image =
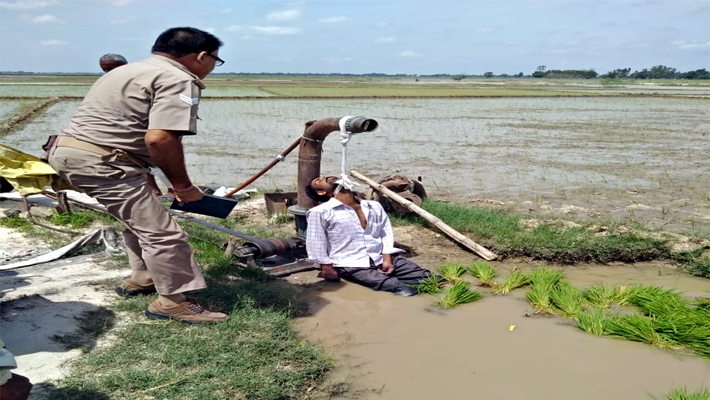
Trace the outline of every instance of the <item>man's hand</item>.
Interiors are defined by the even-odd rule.
[[[387,254],[383,254],[383,262],[380,271],[384,274],[388,275],[394,272],[394,264],[393,266],[391,255]]]
[[[321,277],[327,281],[332,282],[337,282],[339,281],[339,277],[338,273],[334,268],[332,264],[321,264]]]
[[[186,203],[195,202],[201,200],[205,195],[195,186],[190,186],[192,187],[183,191],[174,190],[175,199],[180,203]]]

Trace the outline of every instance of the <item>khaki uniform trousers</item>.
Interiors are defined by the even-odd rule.
[[[188,242],[188,236],[169,214],[163,205],[146,185],[146,175],[149,170],[125,161],[104,161],[101,155],[87,151],[68,147],[54,147],[49,153],[49,163],[61,177],[82,190],[106,207],[108,212],[120,221],[125,227],[123,234],[125,239],[130,267],[134,270],[147,270],[151,276],[159,294],[168,295],[205,288],[206,284]]]

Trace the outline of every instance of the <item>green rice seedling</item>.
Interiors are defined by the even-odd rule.
[[[528,284],[530,280],[528,275],[519,270],[513,270],[508,276],[502,284],[499,284],[493,287],[493,292],[497,294],[504,294],[510,292],[510,291],[526,285]]]
[[[466,268],[462,264],[455,262],[447,262],[439,267],[438,272],[442,276],[447,280],[453,282],[462,280],[463,273],[466,273]]]
[[[710,390],[703,387],[696,391],[691,391],[684,387],[682,388],[678,388],[673,390],[665,396],[665,400],[710,400]]]
[[[544,290],[551,291],[554,286],[561,280],[563,276],[561,272],[550,268],[545,266],[540,266],[534,270],[529,273],[530,284],[534,287],[539,287]]]
[[[578,315],[577,322],[577,327],[582,330],[595,335],[604,335],[606,330],[605,327],[609,316],[609,312],[600,308],[591,308],[591,309],[583,311]]]
[[[469,269],[470,274],[477,278],[480,286],[487,287],[492,287],[496,285],[495,277],[497,277],[497,273],[490,264],[483,262],[477,261],[472,263]]]
[[[619,337],[625,338],[629,340],[643,342],[656,346],[664,348],[672,347],[672,343],[660,333],[656,331],[657,325],[655,320],[646,316],[633,314],[623,315],[615,316],[607,320],[604,329],[606,334]]]
[[[680,312],[688,308],[690,302],[687,300],[677,291],[656,286],[642,286],[635,289],[632,295],[628,298],[629,303],[635,306],[645,314],[654,317],[659,317],[670,314]]]
[[[421,280],[421,284],[416,286],[418,293],[439,294],[442,289],[442,286],[447,282],[435,274],[431,274],[430,276],[426,278]]]
[[[550,297],[555,307],[560,310],[561,313],[564,317],[577,319],[583,310],[582,292],[567,281],[560,280],[550,293]]]
[[[656,320],[656,331],[666,339],[678,345],[685,347],[699,355],[706,357],[710,357],[710,316],[705,310],[696,308],[690,308],[682,311],[666,315]]]
[[[526,294],[528,300],[533,307],[536,314],[551,315],[555,314],[555,309],[552,303],[550,296],[550,291],[545,288],[541,286],[533,286]]]
[[[471,290],[468,283],[463,281],[458,281],[447,291],[444,298],[437,302],[438,306],[444,309],[448,309],[453,308],[461,304],[472,302],[483,297],[480,293]]]
[[[606,287],[602,284],[598,284],[590,287],[585,290],[583,294],[584,300],[589,304],[596,307],[609,308],[612,303],[617,304],[622,306],[628,304],[629,298],[641,287],[634,285],[626,285],[610,287]]]

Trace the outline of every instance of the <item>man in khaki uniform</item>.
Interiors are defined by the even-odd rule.
[[[152,319],[176,319],[187,323],[226,321],[226,314],[206,310],[193,300],[184,296],[184,292],[205,288],[206,283],[189,246],[187,235],[172,218],[145,182],[150,167],[160,167],[172,183],[175,196],[182,203],[198,201],[204,196],[192,183],[186,171],[181,136],[196,134],[197,110],[204,78],[217,66],[224,64],[217,54],[222,42],[212,34],[193,28],[170,28],[158,37],[152,49],[153,57],[122,66],[99,78],[87,94],[67,128],[62,131],[49,153],[49,161],[62,177],[102,203],[111,214],[125,225],[124,232],[132,274],[115,290],[122,295],[135,295],[158,292],[160,297],[148,306],[145,314]]]

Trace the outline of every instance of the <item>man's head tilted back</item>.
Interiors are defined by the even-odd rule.
[[[338,185],[337,182],[339,178],[334,176],[321,176],[312,180],[308,186],[306,186],[306,194],[313,200],[321,202],[326,202],[333,196]]]

